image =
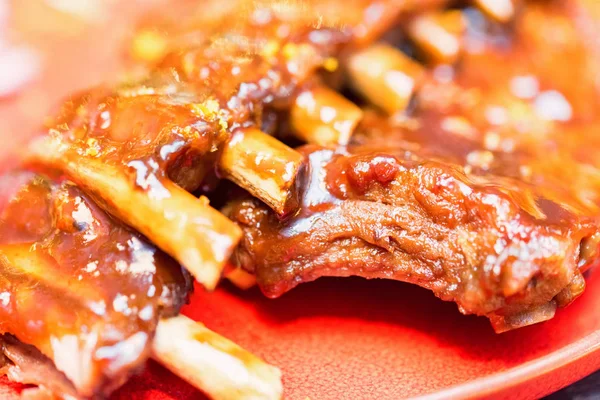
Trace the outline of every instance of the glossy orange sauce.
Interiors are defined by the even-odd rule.
[[[190,282],[186,273],[169,257],[107,215],[83,193],[70,183],[57,184],[31,173],[5,174],[0,180],[0,186],[3,200],[0,205],[0,331],[12,333],[20,340],[34,346],[54,361],[59,370],[63,371],[81,393],[95,394],[103,385],[126,376],[148,356],[148,345],[160,316],[174,315],[186,301]],[[73,360],[83,360],[85,366],[73,364]]]
[[[599,49],[589,37],[590,30],[599,33],[596,17],[587,10],[598,8],[593,3],[530,3],[520,11],[513,25],[496,24],[472,7],[462,11],[467,22],[462,55],[455,65],[431,65],[407,112],[389,117],[376,110],[368,110],[349,146],[333,150],[310,146],[300,149],[308,156],[311,171],[303,185],[302,209],[289,221],[279,222],[255,201],[240,200],[230,209],[232,218],[246,227],[246,237],[237,256],[238,263],[254,271],[265,294],[275,297],[303,282],[325,275],[401,279],[427,287],[443,299],[456,301],[462,311],[508,320],[515,315],[549,302],[565,306],[583,291],[582,272],[597,261],[597,251],[587,252],[579,249],[596,248],[600,199],[600,166],[594,156],[599,149],[595,133],[600,109],[600,88],[596,77]],[[572,76],[579,76],[579,84],[573,84]]]
[[[429,217],[451,229],[472,222],[474,209],[478,226],[486,226],[485,215],[507,222],[494,227],[511,240],[532,245],[519,255],[541,270],[549,259],[557,265],[569,262],[569,274],[560,276],[560,285],[598,256],[592,249],[590,259],[578,265],[579,245],[582,238],[593,237],[600,202],[596,138],[588,133],[598,127],[599,93],[595,72],[598,69],[596,44],[581,39],[597,33],[590,16],[578,5],[530,5],[513,28],[489,24],[478,11],[467,10],[470,30],[466,37],[466,53],[457,65],[430,67],[426,83],[420,87],[415,108],[406,115],[388,119],[370,110],[348,149],[307,148],[304,150],[313,170],[303,189],[302,209],[289,221],[274,219],[267,209],[261,211],[270,218],[261,228],[267,239],[253,261],[266,282],[278,286],[270,295],[279,295],[301,281],[319,277],[319,271],[305,278],[288,269],[281,273],[272,264],[297,262],[303,245],[327,245],[322,212],[335,222],[346,199],[385,204],[415,196]],[[199,34],[198,25],[185,25],[172,34],[178,47],[164,57],[151,57],[154,65],[145,78],[113,87],[106,84],[69,99],[44,133],[58,136],[69,148],[65,160],[91,157],[127,170],[131,179],[142,190],[150,171],[158,180],[170,178],[188,190],[196,190],[210,173],[220,146],[238,126],[259,125],[270,110],[286,110],[293,96],[343,43],[368,41],[385,21],[388,2],[355,2],[347,8],[340,1],[304,5],[331,18],[325,18],[324,28],[300,29],[286,19],[286,12],[296,15],[301,4],[268,19],[260,13],[251,13],[251,22],[242,25],[206,26]],[[21,332],[20,339],[37,346],[49,357],[64,349],[60,338],[74,335],[91,344],[100,328],[104,347],[94,347],[97,375],[112,362],[133,364],[139,359],[120,360],[119,349],[110,346],[131,334],[142,333],[148,340],[161,308],[167,304],[176,309],[185,296],[185,278],[174,262],[99,209],[83,192],[68,183],[54,183],[31,175],[9,176],[3,182],[12,197],[0,200],[0,247],[5,255],[0,262],[5,271],[4,290],[0,293],[1,331]],[[426,287],[434,278],[444,275],[439,259],[459,265],[459,249],[443,249],[434,255],[434,243],[429,239],[402,242],[403,237],[392,238],[433,265],[431,271],[417,267],[407,271]],[[483,287],[509,297],[525,287],[533,274],[515,267]],[[485,302],[490,299],[488,292],[461,305],[466,313],[476,310],[486,313],[506,304]],[[444,280],[444,287],[432,285],[442,298],[452,299],[456,290],[463,290],[462,276]],[[398,181],[408,189],[394,200],[398,192],[385,190]],[[381,248],[395,249],[384,236],[372,239]],[[207,34],[216,32],[209,46],[197,47]],[[81,382],[82,389],[93,391],[99,381]],[[344,239],[357,236],[350,220]],[[395,278],[392,273],[377,271],[374,276]],[[486,242],[498,257],[508,246],[498,249]],[[344,264],[327,263],[328,273]],[[484,194],[467,198],[472,187]],[[19,132],[27,127],[9,127],[2,131]],[[316,246],[301,254],[309,260]],[[346,275],[354,271],[338,268],[337,275]],[[426,188],[438,197],[411,188]],[[4,110],[29,109],[22,104]],[[574,75],[585,84],[573,85]]]

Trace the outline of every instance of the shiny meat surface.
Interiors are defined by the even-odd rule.
[[[84,396],[103,395],[118,385],[145,359],[159,317],[176,314],[190,290],[187,275],[174,259],[192,271],[200,282],[212,288],[239,238],[240,229],[189,192],[209,193],[220,175],[259,186],[263,175],[288,175],[288,165],[298,170],[299,208],[276,213],[257,199],[234,199],[224,210],[245,234],[233,260],[255,274],[265,294],[275,298],[300,283],[326,275],[397,279],[427,287],[444,300],[455,301],[463,312],[488,316],[498,332],[552,318],[557,306],[567,305],[584,291],[583,272],[598,260],[600,173],[596,154],[600,144],[591,132],[598,128],[600,45],[589,38],[598,36],[599,11],[594,1],[528,2],[510,24],[499,24],[470,6],[460,11],[455,51],[448,55],[431,38],[421,34],[436,17],[421,19],[416,30],[393,24],[401,20],[414,28],[414,12],[447,2],[379,0],[271,2],[242,0],[176,7],[164,19],[164,51],[144,53],[144,44],[137,42],[138,55],[150,65],[141,78],[115,87],[97,87],[68,99],[44,133],[48,147],[31,146],[30,167],[71,180],[55,182],[24,171],[0,178],[0,322],[4,370],[18,380],[47,384],[49,390]],[[304,146],[296,153],[279,142],[269,147],[296,159],[274,156],[265,168],[259,147],[268,145],[261,130],[287,140],[287,124],[309,142],[325,124],[329,133],[344,133],[348,146]],[[256,137],[249,160],[235,158],[244,151],[229,145],[232,134],[240,140]],[[382,33],[392,46],[370,46]],[[420,40],[431,57],[413,50]],[[229,146],[230,172],[222,165]],[[412,59],[393,47],[399,46],[419,59]],[[338,96],[351,93],[355,105]],[[175,259],[153,248],[151,241]]]
[[[595,219],[565,212],[560,223],[537,219],[522,208],[529,206],[526,196],[522,203],[490,184],[476,184],[445,163],[420,159],[405,150],[370,151],[359,147],[340,154],[327,149],[305,148],[315,168],[308,181],[301,213],[283,224],[256,200],[241,201],[230,210],[230,216],[244,227],[246,235],[236,256],[236,262],[248,269],[254,268],[260,285],[267,296],[276,297],[300,283],[324,276],[343,276],[358,275],[370,278],[396,279],[415,283],[432,290],[442,299],[457,302],[462,312],[489,316],[498,330],[518,324],[515,320],[539,307],[547,308],[549,302],[567,303],[582,292],[585,284],[579,270],[580,240],[595,234]],[[318,168],[324,164],[326,173],[321,173]]]
[[[145,359],[159,317],[177,313],[189,290],[187,276],[173,259],[159,251],[125,225],[135,228],[187,267],[205,263],[224,264],[240,232],[227,218],[208,211],[207,202],[184,191],[207,190],[219,172],[218,159],[231,134],[240,128],[262,127],[268,113],[288,108],[301,88],[318,79],[317,71],[338,62],[332,58],[351,45],[370,42],[403,14],[441,1],[413,2],[356,0],[342,5],[338,1],[289,3],[238,1],[228,7],[222,2],[203,3],[202,15],[209,16],[211,24],[205,24],[194,15],[195,24],[176,29],[174,42],[143,77],[116,87],[100,86],[75,95],[68,99],[33,146],[26,164],[46,176],[61,177],[55,182],[32,173],[20,172],[0,177],[0,331],[6,372],[17,380],[39,384],[59,393],[87,397],[106,394],[125,380]],[[220,16],[205,11],[213,5],[225,11]],[[211,241],[214,247],[198,245],[198,255],[192,252],[194,245]],[[205,282],[214,283],[221,274],[218,269]],[[250,168],[264,169],[257,160]]]
[[[600,44],[589,38],[600,37],[600,8],[593,0],[522,2],[513,21],[501,23],[462,2],[448,14],[414,16],[427,8],[451,3],[443,0],[235,1],[186,2],[152,21],[157,48],[136,37],[135,56],[146,61],[143,75],[116,87],[100,86],[69,98],[34,145],[26,165],[42,173],[15,172],[0,179],[0,371],[21,382],[38,384],[59,395],[106,396],[146,360],[158,320],[178,313],[191,288],[184,266],[207,288],[214,287],[242,231],[190,191],[210,196],[220,177],[231,179],[258,198],[234,198],[223,210],[245,233],[232,260],[254,274],[266,295],[276,297],[300,283],[326,275],[395,279],[415,283],[458,305],[462,312],[488,316],[498,333],[553,317],[556,307],[568,305],[586,289],[582,273],[597,262],[599,241],[600,173],[597,157],[600,142],[593,132],[600,128]],[[453,22],[450,31],[440,34],[438,22]],[[295,151],[287,146],[301,140],[312,143]],[[388,45],[372,45],[381,35]]]
[[[81,396],[87,397],[108,392],[120,384],[146,360],[159,317],[175,315],[186,301],[191,285],[187,275],[178,264],[106,214],[70,182],[56,183],[29,172],[15,172],[0,179],[0,333],[12,333],[21,342],[34,346],[62,372]],[[12,360],[11,352],[4,352]],[[51,384],[42,380],[41,385]]]
[[[214,288],[228,259],[241,236],[239,229],[206,203],[182,191],[209,190],[219,175],[257,186],[254,180],[242,179],[243,174],[229,169],[240,168],[240,164],[222,165],[221,153],[232,135],[239,129],[261,127],[271,113],[290,106],[299,90],[317,79],[317,72],[333,62],[343,49],[359,42],[371,40],[408,11],[415,11],[415,2],[377,1],[358,0],[349,3],[344,13],[336,15],[340,5],[333,2],[307,4],[303,13],[282,9],[278,2],[238,2],[239,8],[228,9],[220,16],[209,14],[214,24],[194,26],[173,34],[178,45],[169,49],[143,78],[115,87],[97,87],[68,100],[44,133],[30,147],[26,165],[61,172],[90,195],[108,212],[142,234],[185,267],[205,287]],[[301,163],[292,161],[284,167],[279,201],[272,201],[275,208],[285,215],[294,211],[296,189],[294,184]],[[277,170],[259,154],[247,163],[257,177],[277,175]],[[333,18],[343,18],[336,23],[322,19],[325,5]],[[268,199],[278,196],[278,186],[263,192]],[[201,32],[199,40],[186,40],[194,32]],[[428,1],[425,5],[435,5],[440,1]],[[223,2],[210,2],[221,7]]]
[[[552,318],[556,305],[566,305],[584,291],[585,283],[581,273],[598,259],[598,238],[600,195],[599,144],[594,131],[599,127],[600,89],[595,71],[600,68],[599,47],[588,36],[598,32],[598,16],[584,7],[599,8],[590,2],[548,2],[528,5],[512,29],[490,23],[478,11],[466,9],[468,24],[465,53],[456,67],[445,65],[430,69],[426,82],[417,93],[413,108],[403,115],[386,118],[369,111],[348,148],[303,147],[311,166],[303,185],[301,211],[283,223],[256,200],[241,200],[229,204],[224,211],[245,229],[245,237],[235,257],[236,262],[257,274],[259,285],[268,296],[276,297],[300,283],[326,275],[399,279],[427,287],[443,299],[457,302],[462,312],[489,316],[497,332]]]
[[[200,11],[176,6],[175,11],[192,13],[174,26],[167,25],[174,43],[146,77],[135,83],[126,83],[117,88],[96,88],[74,97],[66,102],[50,125],[47,135],[60,139],[65,157],[75,163],[81,158],[92,158],[125,169],[138,189],[161,191],[161,181],[168,177],[186,189],[192,191],[198,189],[206,175],[213,170],[218,151],[231,132],[240,127],[261,125],[265,105],[288,106],[294,95],[333,56],[337,56],[345,46],[365,40],[372,40],[405,12],[415,11],[415,2],[356,0],[341,5],[338,1],[281,3],[268,1],[251,2],[244,0],[227,5],[216,1],[205,3]],[[444,2],[430,0],[420,6],[432,6]],[[214,14],[207,13],[207,8],[216,10]]]

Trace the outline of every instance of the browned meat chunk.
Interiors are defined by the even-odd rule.
[[[413,107],[406,113],[388,119],[368,111],[349,148],[306,147],[301,150],[310,162],[310,170],[302,183],[301,210],[291,218],[282,222],[256,200],[240,200],[225,207],[230,217],[244,228],[245,236],[234,260],[257,275],[259,285],[268,296],[276,297],[300,283],[326,275],[398,279],[430,288],[440,298],[457,302],[462,312],[489,316],[498,332],[551,318],[557,305],[565,305],[581,294],[586,283],[580,273],[597,260],[600,205],[600,167],[597,156],[600,144],[592,132],[597,128],[600,109],[600,90],[596,78],[600,52],[587,40],[594,18],[584,12],[583,2],[568,3],[550,2],[526,6],[514,32],[485,21],[477,11],[469,10],[465,53],[457,66],[442,65],[429,71],[416,95]],[[546,34],[561,25],[561,38]],[[578,76],[578,85],[573,85],[572,76]]]
[[[335,1],[303,3],[303,10],[281,8],[275,3],[248,2],[244,0],[229,8],[219,1],[202,4],[199,16],[210,17],[212,24],[201,24],[202,17],[191,18],[200,24],[187,29],[178,25],[172,37],[180,38],[142,80],[112,88],[103,87],[92,89],[66,102],[48,130],[31,147],[29,165],[59,170],[96,199],[101,207],[141,233],[187,268],[198,281],[208,288],[214,288],[226,263],[241,235],[238,228],[207,205],[182,190],[193,191],[214,178],[216,171],[240,184],[284,215],[295,210],[295,179],[301,167],[300,158],[282,143],[280,151],[290,154],[289,161],[270,156],[265,140],[262,157],[284,165],[272,167],[269,162],[250,166],[258,170],[250,180],[241,165],[226,158],[220,159],[221,152],[237,129],[261,128],[266,106],[278,109],[288,107],[302,87],[315,79],[316,72],[345,48],[353,44],[371,41],[402,14],[415,9],[415,2],[356,0],[343,5]],[[206,13],[206,9],[216,6],[224,10],[223,15]],[[444,1],[430,0],[424,4],[431,6]]]
[[[58,184],[31,173],[17,172],[0,178],[0,333],[10,333],[22,342],[35,347],[66,377],[73,391],[84,397],[105,393],[119,385],[146,360],[159,318],[176,314],[185,302],[191,286],[187,274],[171,258],[157,250],[139,235],[132,232],[106,214],[77,188],[68,182]],[[54,391],[70,387],[51,380],[32,381],[31,376],[46,375],[29,374],[30,368],[24,360],[34,351],[14,351],[15,341],[6,335],[2,340],[4,353],[13,367],[8,369],[27,382],[45,385]]]
[[[451,165],[422,159],[405,150],[383,152],[359,147],[336,153],[328,148],[304,148],[313,168],[307,180],[300,214],[283,223],[255,199],[240,201],[227,210],[231,218],[244,228],[245,236],[234,260],[247,269],[255,271],[259,284],[267,296],[276,297],[300,283],[324,276],[359,276],[403,280],[431,289],[439,298],[457,302],[462,312],[490,316],[499,331],[525,313],[552,302],[572,282],[581,286],[579,250],[582,239],[589,237],[596,231],[597,221],[587,216],[573,213],[546,199],[540,199],[541,209],[533,201],[531,191],[505,192],[491,184],[474,183]],[[528,213],[533,207],[535,215]]]

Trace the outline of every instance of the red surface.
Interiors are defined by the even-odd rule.
[[[549,322],[500,335],[494,334],[485,318],[461,316],[453,304],[441,302],[427,291],[403,283],[354,279],[326,279],[302,286],[277,300],[266,299],[255,289],[245,293],[226,285],[210,295],[199,288],[185,313],[282,368],[287,399],[394,399],[424,395],[440,398],[482,397],[520,399],[534,399],[572,383],[600,367],[600,297],[595,294],[600,288],[600,272],[590,275],[587,293],[569,308],[560,311],[555,319]],[[138,399],[204,399],[202,395],[155,363],[150,363],[142,375],[134,378],[114,396],[115,400]]]
[[[551,322],[500,335],[495,335],[484,318],[461,316],[453,304],[441,302],[428,292],[404,283],[355,279],[328,279],[305,285],[277,300],[268,300],[255,290],[244,293],[228,286],[210,294],[199,291],[185,312],[283,369],[286,399],[394,399],[436,393],[441,396],[444,390],[452,390],[447,397],[457,398],[474,394],[495,394],[494,398],[538,398],[577,380],[600,367],[600,298],[594,294],[600,287],[600,272],[591,276],[587,293],[569,308],[562,310]],[[153,366],[147,374],[132,381],[114,398],[125,400],[132,394],[131,390],[154,390],[159,387],[173,399],[197,398],[167,372]],[[478,378],[489,380],[479,385]],[[165,389],[165,379],[170,382]],[[149,383],[149,389],[142,389]]]
[[[433,398],[489,397],[494,398],[533,399],[565,386],[600,368],[600,302],[600,271],[590,276],[586,293],[567,309],[559,311],[556,319],[543,324],[500,335],[494,334],[486,319],[459,315],[455,305],[441,302],[428,292],[403,283],[354,279],[327,279],[304,285],[277,300],[267,300],[255,289],[245,293],[226,285],[210,295],[199,290],[184,312],[280,367],[283,372],[287,399],[396,399],[410,396],[429,395]],[[44,24],[66,29],[65,21],[52,25],[53,14],[40,5],[42,0],[15,0],[12,15],[22,15],[12,21],[15,32],[8,42],[12,44],[26,44],[40,52],[42,64],[36,80],[11,98],[0,99],[0,158],[14,155],[53,103],[70,91],[115,76],[123,50],[119,43],[128,30],[119,23],[133,20],[134,1],[126,2],[132,9],[120,8],[118,16],[80,28],[75,34],[42,29],[26,17],[34,15],[43,16]],[[118,400],[203,399],[202,395],[158,365],[150,362],[145,372],[132,380],[113,397]],[[13,391],[5,379],[0,378],[0,398],[7,399]]]

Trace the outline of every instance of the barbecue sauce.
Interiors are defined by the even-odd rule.
[[[0,331],[14,334],[20,341],[33,345],[43,354],[53,360],[58,370],[64,372],[81,394],[89,396],[118,384],[145,361],[158,318],[174,315],[186,301],[191,282],[180,266],[141,237],[123,226],[105,213],[83,193],[68,181],[57,183],[31,173],[20,172],[6,175],[1,179],[2,197],[0,204]]]
[[[256,200],[233,201],[225,210],[245,229],[246,236],[234,258],[239,265],[255,272],[263,292],[274,298],[299,284],[326,275],[397,279],[412,282],[430,289],[440,298],[457,302],[462,312],[489,316],[498,332],[552,317],[557,304],[564,307],[582,293],[585,283],[580,274],[597,260],[600,195],[600,164],[595,156],[600,144],[593,132],[599,127],[600,91],[595,74],[599,66],[600,50],[589,42],[590,28],[599,26],[585,7],[596,7],[584,2],[527,4],[513,27],[494,23],[472,8],[465,10],[467,25],[464,50],[458,64],[432,66],[408,111],[389,117],[376,110],[367,111],[349,146],[334,148],[307,146],[300,149],[309,161],[307,178],[303,183],[300,211],[286,222],[277,220]],[[551,35],[559,25],[561,35]]]

